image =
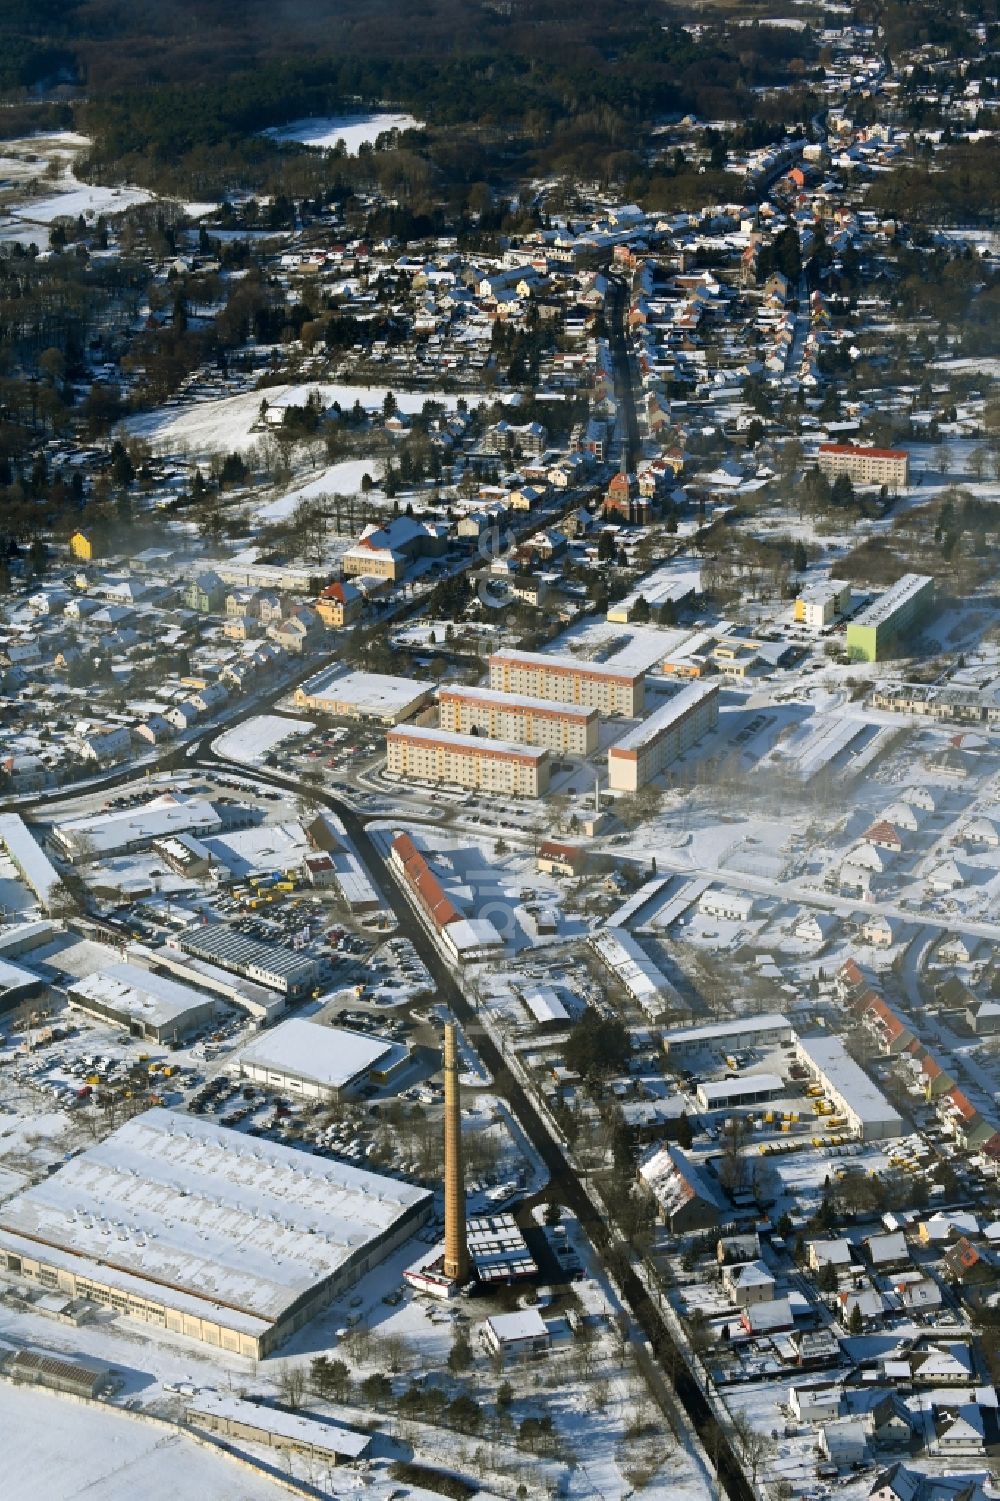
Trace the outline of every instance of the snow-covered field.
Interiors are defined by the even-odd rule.
[[[98,216],[119,213],[132,206],[149,202],[153,196],[143,189],[126,187],[116,188],[83,184],[69,171],[58,183],[54,192],[46,197],[31,201],[15,209],[16,218],[47,226],[62,217],[76,218],[81,214],[89,221]]]
[[[81,1406],[52,1393],[0,1384],[0,1426],[5,1436],[2,1493],[6,1501],[66,1501],[89,1493],[106,1501],[173,1501],[177,1497],[211,1496],[212,1501],[276,1501],[289,1495],[286,1487],[208,1450],[192,1440],[108,1409]],[[40,1473],[40,1457],[44,1456],[44,1475]]]
[[[313,479],[294,488],[256,511],[257,520],[273,521],[285,518],[291,514],[300,501],[326,495],[355,495],[360,492],[363,478],[366,474],[377,483],[381,469],[379,461],[372,459],[342,461],[326,467]]]
[[[342,141],[349,155],[356,154],[362,144],[373,143],[380,134],[389,130],[422,129],[424,125],[411,115],[403,113],[377,112],[303,119],[285,126],[268,129],[262,134],[276,141],[296,142],[318,149],[331,149]]]
[[[245,450],[265,435],[259,425],[261,402],[266,399],[269,405],[303,405],[312,391],[318,391],[326,407],[338,402],[342,408],[349,409],[359,400],[368,410],[381,407],[388,387],[367,387],[311,382],[298,384],[278,385],[212,401],[191,403],[178,409],[163,408],[131,418],[127,424],[130,432],[148,439],[159,448],[186,449],[194,454]],[[421,410],[425,401],[432,400],[454,410],[458,397],[437,391],[395,392],[398,409],[405,413]]]
[[[314,722],[306,720],[274,715],[258,715],[240,724],[225,733],[216,740],[213,747],[217,753],[227,758],[247,765],[260,764],[275,747],[290,737],[305,735],[315,729]]]

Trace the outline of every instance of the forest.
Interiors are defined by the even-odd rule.
[[[105,178],[128,178],[158,189],[223,189],[231,184],[269,191],[296,148],[280,148],[257,132],[298,117],[383,101],[404,105],[432,128],[424,147],[444,183],[463,173],[465,149],[472,143],[479,178],[504,167],[606,174],[616,160],[619,180],[638,168],[635,125],[690,110],[706,118],[750,118],[754,90],[806,80],[816,58],[812,32],[755,25],[728,36],[722,29],[695,41],[656,0],[633,0],[613,7],[593,0],[348,0],[239,0],[38,0],[12,0],[0,10],[0,86],[9,92],[56,84],[73,103],[75,124],[94,138],[92,168]]]

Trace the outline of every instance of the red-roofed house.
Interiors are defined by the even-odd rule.
[[[885,820],[878,820],[867,829],[862,837],[866,843],[878,848],[887,850],[893,853],[900,853],[903,848],[903,840],[898,830],[891,824]]]

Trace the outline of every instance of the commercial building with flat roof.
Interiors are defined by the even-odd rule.
[[[438,697],[441,729],[457,733],[468,734],[478,731],[492,738],[528,745],[544,747],[558,754],[589,755],[598,747],[599,717],[597,709],[501,692],[485,687],[473,688],[450,684],[438,690]]]
[[[262,1034],[240,1051],[237,1060],[241,1075],[251,1081],[294,1094],[304,1099],[331,1103],[373,1079],[381,1082],[406,1062],[408,1050],[386,1039],[344,1029],[330,1027],[305,1019],[293,1018]]]
[[[513,650],[501,650],[490,655],[490,688],[502,692],[576,704],[597,709],[600,713],[635,718],[644,708],[645,669],[636,669],[577,659],[567,655],[553,655]]]
[[[57,1172],[0,1205],[0,1266],[16,1277],[109,1307],[116,1312],[252,1359],[263,1358],[417,1231],[432,1213],[433,1194],[400,1181],[220,1127],[213,1122],[157,1108],[138,1116],[102,1141],[64,1163]]]
[[[904,1133],[904,1124],[898,1112],[888,1103],[879,1089],[864,1070],[852,1059],[837,1037],[796,1038],[796,1054],[848,1121],[851,1128],[863,1142],[898,1137]]]
[[[862,447],[849,444],[821,443],[818,452],[818,465],[821,472],[830,479],[844,473],[855,483],[863,485],[885,485],[891,489],[906,488],[909,476],[909,456],[905,450]]]
[[[703,1049],[707,1049],[723,1052],[732,1047],[750,1047],[779,1045],[792,1041],[794,1036],[792,1025],[785,1016],[777,1013],[733,1017],[729,1021],[667,1031],[663,1036],[664,1049],[673,1057],[680,1058]]]
[[[10,813],[0,815],[0,842],[21,877],[34,893],[42,907],[48,912],[52,899],[60,886],[59,875],[19,815]]]
[[[328,715],[395,725],[410,719],[433,700],[433,689],[407,678],[367,672],[345,672],[339,665],[315,675],[297,689],[294,698],[297,706]]]
[[[176,834],[193,833],[201,837],[220,832],[223,820],[211,802],[202,798],[188,798],[179,794],[165,793],[141,805],[114,811],[106,811],[58,824],[51,829],[50,838],[60,852],[74,863],[83,863],[111,855],[121,855]]]
[[[411,780],[448,784],[521,797],[535,798],[544,794],[549,784],[550,762],[548,749],[439,730],[397,725],[386,737],[387,769],[390,774]]]
[[[255,981],[286,996],[305,995],[316,983],[318,968],[316,961],[304,954],[277,944],[259,942],[221,923],[209,923],[192,927],[174,939],[168,940],[168,944]]]
[[[0,1013],[43,990],[46,983],[40,976],[21,966],[0,958]]]
[[[896,644],[925,614],[932,604],[934,596],[934,581],[932,577],[907,573],[847,625],[847,651],[849,660],[875,662],[892,655]]]
[[[767,1073],[747,1073],[735,1078],[700,1083],[695,1093],[701,1109],[710,1110],[745,1107],[775,1099],[785,1093],[785,1085],[779,1076]]]
[[[608,751],[609,786],[614,791],[633,792],[650,781],[718,724],[719,685],[713,683],[696,681],[682,689],[657,711],[630,731]]]
[[[217,1012],[217,1003],[213,997],[131,963],[122,963],[109,966],[69,985],[66,993],[70,1004],[90,1014],[128,1028],[133,1034],[160,1042],[175,1040],[212,1019]]]

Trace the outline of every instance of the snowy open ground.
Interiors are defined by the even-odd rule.
[[[383,467],[381,461],[376,459],[344,460],[325,467],[316,477],[295,487],[256,511],[257,520],[274,521],[288,517],[301,501],[329,495],[356,495],[361,491],[362,481],[366,473],[373,481],[378,482]]]
[[[81,182],[74,174],[72,163],[90,144],[88,137],[69,131],[59,131],[4,141],[0,163],[0,192],[9,198],[0,217],[0,242],[13,242],[47,248],[49,226],[62,217],[76,218],[81,215],[92,224],[99,215],[113,215],[151,200],[152,194],[138,188],[94,186]],[[57,168],[58,176],[50,177],[45,174]]]
[[[205,1497],[215,1501],[276,1501],[289,1495],[285,1487],[209,1451],[192,1440],[107,1409],[78,1405],[57,1395],[0,1383],[0,1429],[4,1434],[4,1477],[0,1489],[6,1501],[68,1501],[89,1493],[106,1501],[174,1501],[178,1497]],[[39,1473],[39,1460],[44,1454],[44,1480]]]
[[[304,404],[312,391],[317,391],[327,407],[338,401],[342,408],[349,409],[358,401],[368,409],[381,408],[388,386],[368,387],[310,382],[278,385],[206,402],[193,402],[178,409],[162,408],[131,418],[126,425],[130,432],[146,438],[159,448],[185,449],[197,454],[245,449],[265,436],[265,430],[259,427],[261,402],[265,399],[270,406]],[[419,411],[427,400],[439,402],[450,410],[455,408],[458,396],[430,390],[413,392],[394,392],[399,410],[405,413]]]
[[[389,130],[422,129],[423,124],[407,113],[377,112],[302,119],[282,127],[274,127],[264,131],[264,135],[276,141],[295,142],[319,149],[331,149],[342,141],[348,154],[355,155],[362,144],[373,143],[380,134]]]

